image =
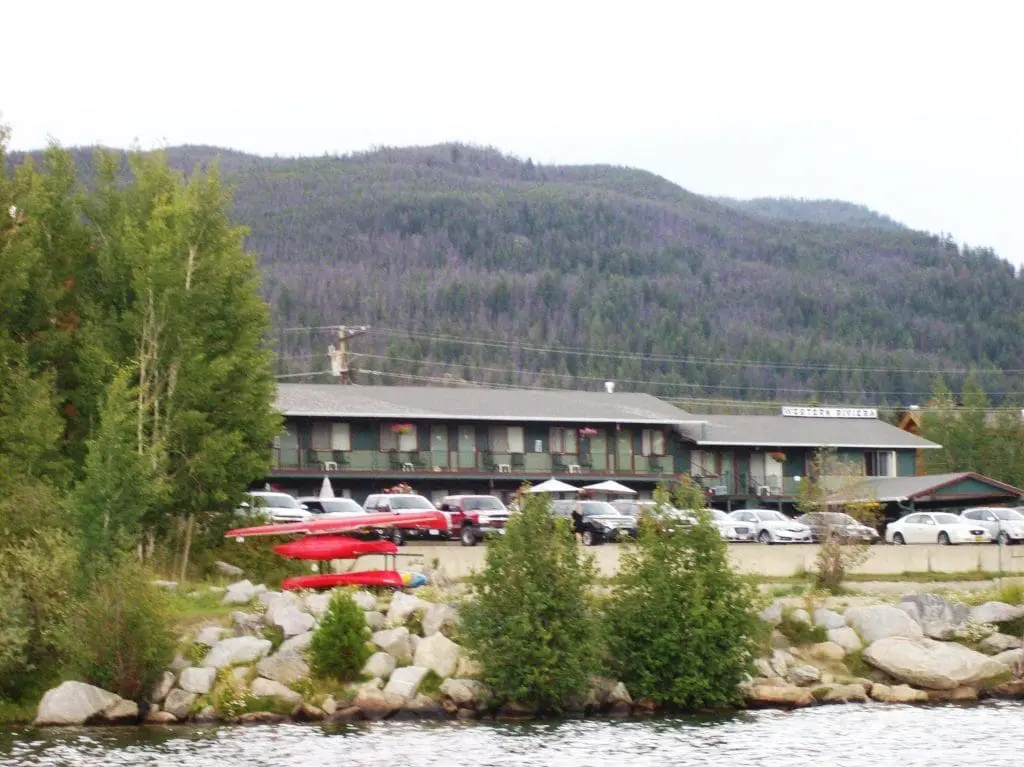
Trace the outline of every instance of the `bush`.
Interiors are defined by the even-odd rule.
[[[736,703],[738,686],[750,668],[762,630],[755,609],[756,590],[730,567],[725,544],[708,516],[702,513],[697,524],[666,531],[666,520],[657,512],[644,518],[636,545],[623,551],[613,593],[607,602],[604,615],[611,668],[634,696],[691,710]],[[670,499],[663,489],[655,497],[664,504]]]
[[[822,626],[814,625],[805,621],[793,618],[793,608],[788,608],[783,611],[782,618],[777,629],[794,645],[814,644],[826,641],[827,637],[827,630]]]
[[[152,576],[128,554],[122,554],[107,568],[97,573],[69,622],[66,640],[71,669],[85,681],[129,699],[139,700],[151,687],[172,659],[175,645],[167,595],[151,583]]]
[[[349,592],[339,590],[333,594],[326,612],[312,637],[309,648],[309,655],[313,672],[322,677],[348,681],[357,679],[371,654],[367,641],[368,629],[363,611],[354,602]]]
[[[485,568],[471,581],[475,598],[462,608],[461,636],[467,647],[483,665],[483,681],[491,687],[499,701],[515,701],[543,711],[561,711],[572,697],[585,693],[588,675],[595,666],[597,628],[587,594],[595,579],[592,559],[581,555],[567,520],[552,517],[547,497],[526,495],[520,512],[511,516],[504,537],[494,539],[487,548]]]
[[[0,697],[15,701],[38,693],[57,676],[63,659],[61,639],[63,626],[72,602],[71,585],[75,577],[77,554],[66,535],[56,529],[45,535],[31,536],[15,544],[0,548]]]

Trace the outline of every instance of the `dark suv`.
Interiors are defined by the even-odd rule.
[[[500,499],[489,495],[455,495],[445,497],[439,505],[440,510],[447,516],[449,524],[449,534],[453,537],[457,535],[464,546],[474,546],[488,535],[502,535],[510,513]]]
[[[621,513],[607,502],[586,500],[579,501],[567,500],[556,500],[551,502],[552,513],[557,516],[571,519],[573,508],[578,506],[583,516],[583,543],[589,546],[598,545],[606,541],[615,541],[627,536],[637,538],[637,523],[634,518]]]

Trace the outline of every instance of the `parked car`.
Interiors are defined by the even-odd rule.
[[[991,535],[987,529],[974,520],[968,520],[956,514],[943,512],[920,512],[910,514],[888,525],[886,532],[886,540],[897,545],[913,543],[938,543],[944,545],[966,543],[982,543],[991,541]]]
[[[1003,507],[976,507],[963,510],[960,516],[971,523],[984,527],[995,541],[1001,544],[1007,544],[1018,543],[1024,540],[1024,516],[1019,509]]]
[[[586,500],[581,501],[565,500],[556,500],[552,502],[552,511],[555,515],[570,519],[573,509],[577,504],[583,516],[583,544],[588,545],[598,545],[606,541],[614,541],[626,536],[635,538],[637,534],[637,519],[621,513],[607,502]]]
[[[364,509],[356,502],[350,498],[298,497],[298,501],[307,507],[310,512],[318,518],[343,517],[353,515],[366,515]]]
[[[865,543],[874,544],[880,540],[880,536],[874,528],[863,524],[848,514],[837,512],[810,512],[795,519],[810,527],[812,540],[818,542],[824,540],[831,534],[832,538],[843,543]]]
[[[438,507],[448,517],[450,537],[458,536],[463,546],[474,546],[489,535],[503,535],[510,513],[500,499],[489,495],[454,495],[443,498]]]
[[[734,511],[728,516],[736,522],[749,525],[754,539],[763,544],[786,543],[811,543],[811,529],[806,525],[791,518],[776,510],[756,508],[758,509],[743,509]]]
[[[363,510],[368,513],[413,513],[427,511],[437,511],[435,505],[421,495],[400,493],[390,494],[370,494],[363,505]],[[406,538],[448,538],[441,530],[422,528],[383,528],[376,531],[380,537],[389,539],[397,545],[404,545]]]
[[[608,503],[620,513],[639,520],[646,511],[656,508],[657,504],[654,500],[648,499],[616,499]]]
[[[264,491],[251,491],[246,493],[244,499],[237,510],[238,513],[247,516],[265,515],[273,523],[278,524],[307,521],[312,515],[309,510],[295,498],[287,493]]]
[[[721,537],[731,542],[751,541],[755,540],[754,528],[749,523],[732,519],[725,511],[710,508],[706,511],[710,512],[712,522],[719,530]]]

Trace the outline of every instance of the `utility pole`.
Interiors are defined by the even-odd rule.
[[[338,379],[338,384],[347,385],[351,383],[348,342],[353,339],[364,334],[369,330],[369,326],[361,326],[357,328],[348,328],[344,326],[338,326],[338,346],[328,345],[328,351],[331,361],[331,374]]]

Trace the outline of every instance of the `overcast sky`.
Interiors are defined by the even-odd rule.
[[[5,25],[0,113],[13,130],[13,148],[39,148],[50,136],[65,145],[153,146],[200,142],[263,154],[316,154],[455,140],[493,146],[536,162],[623,164],[649,169],[697,193],[740,197],[777,196],[844,199],[867,205],[916,228],[947,233],[972,245],[988,245],[1013,263],[1024,264],[1024,238],[1018,182],[1024,175],[1021,87],[1024,59],[1015,4],[998,0],[861,2],[732,1],[518,2],[304,2],[275,3],[179,0],[173,3],[36,1],[22,4]]]

